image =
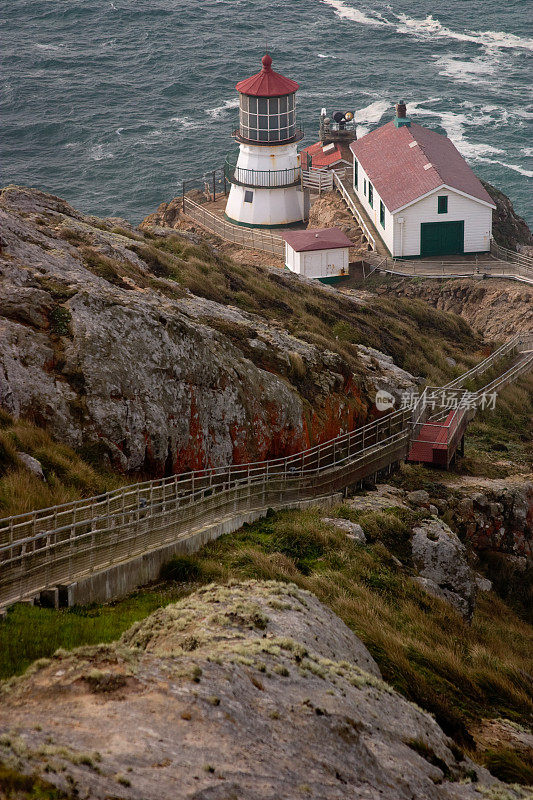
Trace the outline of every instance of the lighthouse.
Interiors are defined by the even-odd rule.
[[[300,85],[272,70],[272,57],[267,53],[263,58],[261,71],[255,75],[239,82],[236,86],[239,96],[240,124],[233,137],[239,142],[238,157],[230,155],[226,158],[225,173],[232,185],[227,202],[225,216],[229,221],[239,225],[262,228],[282,227],[302,221],[306,215],[305,193],[301,184],[300,160],[297,151],[297,144],[304,136],[296,124],[296,93]]]

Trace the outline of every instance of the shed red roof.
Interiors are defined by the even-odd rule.
[[[322,142],[317,143],[301,150],[301,155],[308,154],[313,168],[325,168],[341,161],[343,158],[339,145],[337,143],[328,153],[324,153],[324,146]],[[302,158],[302,165],[304,162]]]
[[[296,92],[299,88],[299,84],[292,80],[287,78],[272,70],[272,57],[267,53],[262,60],[263,67],[261,71],[255,75],[239,82],[236,86],[237,91],[243,94],[260,97],[274,97],[286,95]]]
[[[348,238],[339,228],[334,227],[325,229],[311,229],[291,231],[283,233],[282,235],[286,242],[297,252],[318,250],[337,249],[348,247],[352,247],[353,243]]]
[[[494,206],[492,199],[452,142],[445,136],[415,123],[397,128],[392,121],[351,143],[350,147],[389,211],[393,212],[407,205],[444,184]]]

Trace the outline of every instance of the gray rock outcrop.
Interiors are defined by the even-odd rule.
[[[458,761],[449,739],[430,715],[403,698],[382,681],[376,664],[357,637],[312,595],[291,585],[257,581],[220,587],[209,586],[135,624],[116,644],[82,648],[37,662],[27,675],[4,684],[1,694],[4,714],[0,718],[0,754],[18,764],[18,770],[40,774],[61,789],[76,787],[77,796],[100,800],[111,797],[133,800],[273,800],[302,797],[318,800],[470,800],[479,800],[478,791],[503,788],[486,770],[466,759]],[[524,796],[519,790],[509,789],[508,799]]]
[[[366,537],[362,527],[358,524],[346,519],[338,518],[324,518],[323,521],[345,532],[348,538],[350,538],[361,543],[366,543]]]
[[[0,406],[15,417],[29,416],[72,447],[84,448],[122,470],[156,474],[275,457],[292,453],[347,429],[365,418],[373,388],[362,370],[356,375],[340,354],[290,334],[280,322],[190,292],[160,272],[165,254],[153,249],[150,237],[119,220],[102,221],[80,214],[61,199],[30,189],[7,187],[0,196]],[[371,381],[378,380],[382,372],[388,386],[394,384],[396,369],[390,360],[375,350]],[[190,246],[191,235],[160,229],[156,235],[180,237]],[[408,373],[397,370],[403,386],[409,383]],[[215,248],[204,243],[210,258],[217,258]],[[278,274],[275,279],[299,281],[297,277]]]
[[[118,469],[155,475],[236,462],[254,461],[292,453],[347,430],[365,419],[372,400],[372,385],[382,377],[388,387],[398,378],[402,387],[409,384],[409,376],[376,350],[373,354],[371,382],[355,355],[351,368],[339,353],[290,334],[279,321],[192,293],[161,272],[165,253],[153,247],[151,237],[118,220],[103,221],[80,214],[59,198],[22,187],[7,187],[0,195],[0,406],[15,417],[29,416],[72,447],[82,448]],[[276,271],[275,279],[292,291],[299,278]],[[191,248],[190,235],[162,229],[156,235],[180,237]],[[209,244],[202,245],[209,258],[217,259],[217,251]],[[187,261],[178,259],[179,269],[187,268]],[[312,292],[328,292],[313,285]]]
[[[419,574],[417,582],[430,593],[447,601],[467,620],[471,619],[474,611],[477,585],[475,575],[467,560],[466,548],[454,532],[440,519],[433,518],[425,521],[413,530],[412,547],[413,562]]]

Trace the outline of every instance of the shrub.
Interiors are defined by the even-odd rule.
[[[515,783],[523,785],[533,785],[533,756],[525,752],[520,752],[507,748],[501,748],[499,749],[492,749],[485,752],[483,757],[483,761],[485,765],[494,776],[507,783]]]

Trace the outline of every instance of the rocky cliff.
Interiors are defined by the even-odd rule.
[[[418,280],[388,278],[384,284],[375,288],[378,294],[422,300],[438,309],[460,315],[476,330],[490,339],[505,340],[519,331],[525,331],[533,329],[533,287],[526,284],[498,279],[485,280],[481,279]]]
[[[154,474],[285,455],[331,437],[372,416],[375,391],[380,384],[396,391],[415,386],[412,376],[396,365],[429,371],[440,347],[466,365],[472,361],[480,342],[469,329],[448,316],[433,312],[434,325],[446,341],[416,336],[425,326],[420,309],[390,304],[384,314],[383,303],[347,296],[275,268],[236,264],[208,240],[193,233],[146,225],[135,231],[127,222],[86,217],[58,198],[30,189],[9,186],[0,197],[0,407],[15,417],[28,417],[64,442],[119,469]]]
[[[381,679],[378,667],[360,640],[310,593],[290,584],[254,581],[219,587],[209,586],[137,623],[116,644],[87,647],[37,662],[25,677],[5,683],[0,690],[4,714],[0,722],[0,757],[13,772],[43,778],[67,798],[143,800],[271,800],[302,797],[335,800],[351,797],[387,800],[466,800],[526,798],[526,790],[504,786],[462,754],[430,715],[403,698]]]
[[[533,247],[533,234],[524,219],[517,214],[509,197],[490,184],[483,181],[483,185],[494,201],[496,209],[493,213],[493,235],[497,243],[508,249],[519,250],[524,247]]]

